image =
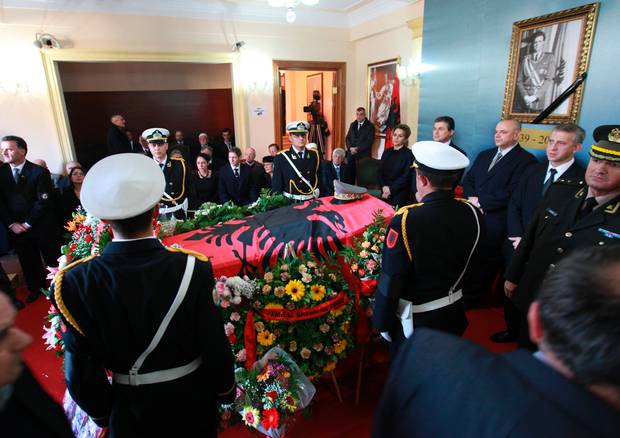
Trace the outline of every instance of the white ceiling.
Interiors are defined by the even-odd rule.
[[[0,2],[0,8],[23,8],[45,10],[98,12],[103,13],[198,18],[225,19],[256,22],[285,23],[285,8],[274,8],[269,6],[266,0],[4,0]],[[321,0],[317,6],[306,6],[302,4],[296,7],[298,24],[336,27],[347,27],[354,26],[403,7],[419,0]]]

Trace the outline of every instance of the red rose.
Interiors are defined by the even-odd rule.
[[[267,393],[266,391],[266,396],[272,400],[274,403],[277,397],[277,391],[268,391]]]
[[[88,243],[91,243],[93,239],[91,235],[89,234],[87,235],[86,235],[84,240]]]
[[[277,428],[279,425],[279,414],[276,408],[272,409],[268,409],[263,411],[261,416],[262,418],[262,424],[265,430],[268,430],[272,428]]]
[[[228,339],[231,344],[233,344],[237,342],[237,338],[235,334],[231,334],[229,337],[228,335]]]
[[[73,243],[69,246],[69,250],[70,252],[74,252],[77,247],[77,243],[73,242],[75,243]]]

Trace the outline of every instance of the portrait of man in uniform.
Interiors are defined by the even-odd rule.
[[[512,44],[509,59],[509,66],[503,111],[505,116],[527,123],[544,110],[572,85],[579,76],[587,71],[589,52],[593,37],[597,5],[587,5],[577,8],[569,9],[542,16],[520,21],[513,24]],[[575,93],[560,104],[547,119],[544,123],[574,123],[581,103],[581,93]]]

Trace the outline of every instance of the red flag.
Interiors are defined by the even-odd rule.
[[[399,80],[397,72],[395,71],[393,88],[392,92],[390,109],[387,121],[386,138],[384,148],[384,150],[388,149],[393,147],[392,138],[392,134],[394,127],[401,123],[400,114],[400,105],[399,84]]]

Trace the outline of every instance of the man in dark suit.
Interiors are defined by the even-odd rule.
[[[279,152],[274,159],[274,168],[272,180],[272,192],[281,193],[293,200],[300,202],[319,197],[320,193],[320,158],[317,150],[306,148],[307,140],[306,136],[309,128],[308,122],[297,121],[286,124],[292,146],[287,150]]]
[[[214,149],[214,158],[224,162],[228,162],[228,154],[235,146],[235,142],[233,137],[232,132],[229,128],[224,128],[221,133],[220,137],[216,139],[213,149]]]
[[[335,148],[332,152],[332,161],[323,161],[321,167],[321,196],[334,196],[334,179],[348,184],[354,184],[354,178],[352,174],[352,169],[344,164],[345,152],[343,148]]]
[[[590,150],[590,158],[585,175],[585,182],[561,179],[552,185],[519,244],[505,274],[504,292],[512,300],[524,317],[530,305],[535,299],[547,269],[554,268],[558,261],[576,249],[592,246],[620,245],[620,125],[600,127],[594,133],[594,137],[597,142]],[[521,345],[528,346],[527,323],[522,319],[519,340]]]
[[[59,243],[52,206],[54,191],[49,171],[26,160],[27,144],[23,138],[15,136],[6,136],[1,139],[0,145],[5,164],[0,167],[0,196],[5,207],[0,212],[0,219],[8,227],[10,239],[19,259],[29,291],[28,302],[32,302],[38,298],[41,289],[46,287],[46,271],[41,260],[42,255],[47,266],[57,266],[57,259],[59,255]]]
[[[375,139],[375,126],[366,118],[366,110],[362,107],[358,107],[356,111],[356,120],[351,123],[345,139],[347,151],[347,166],[351,168],[350,171],[354,181],[356,177],[356,164],[361,158],[371,157],[373,143]]]
[[[477,437],[481,438],[512,437],[616,437],[620,428],[620,390],[618,384],[620,365],[620,333],[617,329],[620,318],[620,283],[610,281],[620,271],[620,247],[592,248],[572,255],[560,263],[557,269],[550,271],[536,303],[531,308],[528,319],[533,341],[539,345],[540,351],[535,354],[522,350],[501,354],[492,353],[470,342],[427,329],[420,329],[401,347],[399,355],[393,363],[375,418],[373,437]]]
[[[373,319],[373,324],[385,339],[391,342],[392,352],[419,326],[430,327],[460,336],[468,325],[462,300],[462,292],[464,275],[469,271],[483,233],[481,215],[478,209],[467,201],[454,199],[454,183],[460,176],[469,163],[467,157],[451,147],[437,142],[427,141],[414,144],[412,148],[418,191],[416,195],[419,203],[400,208],[388,226],[383,250],[381,275],[378,282]]]
[[[138,139],[135,135],[133,131],[127,129],[125,132],[130,144],[131,152],[135,153],[144,154],[144,150]]]
[[[110,119],[111,125],[108,129],[106,142],[108,155],[132,152],[132,147],[129,139],[126,133],[126,120],[122,115],[118,114],[112,116]]]
[[[185,162],[182,158],[172,158],[167,156],[169,131],[163,128],[151,128],[144,131],[142,135],[147,141],[153,159],[161,168],[166,180],[166,184],[160,204],[159,214],[169,219],[173,216],[177,219],[186,219],[189,202],[189,198],[193,198],[193,187],[190,183],[189,177],[190,173]]]
[[[265,171],[262,163],[256,161],[256,150],[250,146],[245,149],[245,161],[244,163],[250,170],[252,181],[252,183],[255,188],[257,196],[259,195],[262,188],[271,188],[264,186],[265,178]]]
[[[233,203],[240,206],[249,204],[253,202],[257,199],[257,193],[252,179],[251,170],[248,166],[240,162],[241,151],[236,147],[228,153],[229,164],[221,168],[219,174],[218,187],[220,202],[224,203],[228,201],[233,201]]]
[[[576,152],[580,150],[585,136],[585,131],[576,124],[563,124],[555,127],[550,134],[546,149],[547,161],[528,167],[525,171],[518,186],[512,194],[508,208],[508,218],[507,229],[508,241],[505,241],[503,250],[506,260],[510,260],[535,212],[546,193],[554,182],[560,179],[583,180],[585,170],[574,158]],[[521,319],[518,311],[509,299],[504,298],[504,314],[507,330],[492,334],[491,339],[496,342],[511,342],[517,339],[518,332]]]
[[[169,142],[169,151],[176,149],[180,151],[184,160],[186,164],[193,168],[195,166],[195,162],[193,165],[191,159],[192,159],[191,152],[192,145],[190,141],[184,137],[184,132],[178,129],[175,133],[173,141]]]
[[[467,156],[464,150],[459,147],[453,142],[453,138],[455,134],[455,122],[453,118],[449,116],[439,116],[434,120],[433,131],[433,139],[434,141],[446,144],[456,149],[460,152]]]
[[[152,220],[158,216],[158,204],[166,183],[161,171],[154,161],[136,154],[108,157],[91,168],[84,181],[81,193],[81,201],[86,211],[110,224],[115,237],[99,256],[86,258],[59,272],[55,278],[53,299],[68,329],[62,336],[65,344],[65,376],[68,390],[75,401],[99,426],[109,426],[112,437],[165,436],[193,437],[198,436],[215,437],[217,426],[217,403],[231,403],[235,399],[234,360],[220,314],[209,292],[214,286],[213,270],[206,256],[179,248],[165,248],[153,234]],[[112,371],[112,385],[108,381],[106,370]]]
[[[14,326],[17,313],[0,289],[0,428],[3,437],[39,437],[62,438],[74,437],[62,408],[41,388],[21,359],[21,353],[33,341],[29,335]]]
[[[480,206],[484,213],[483,219],[486,229],[486,238],[482,241],[481,254],[481,268],[477,273],[477,284],[470,290],[465,291],[465,301],[467,305],[473,307],[481,304],[485,296],[489,293],[497,273],[501,271],[504,263],[501,250],[503,243],[507,238],[506,229],[508,204],[511,196],[516,188],[525,169],[529,166],[537,162],[535,157],[520,146],[518,142],[521,130],[520,122],[513,120],[503,120],[498,123],[495,130],[495,141],[496,147],[480,152],[463,180],[464,194],[475,205]]]

